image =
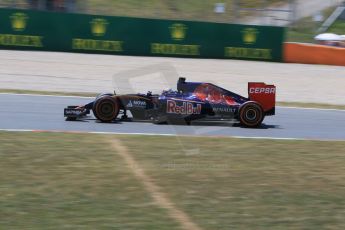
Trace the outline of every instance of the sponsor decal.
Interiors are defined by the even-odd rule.
[[[129,100],[128,104],[125,106],[129,108],[134,107],[146,107],[146,105],[147,105],[145,101],[137,100]]]
[[[168,100],[167,101],[167,113],[172,114],[190,115],[195,114],[201,114],[201,104],[197,103],[196,104],[189,102],[182,102],[182,105],[177,105],[176,101]]]
[[[225,47],[224,52],[225,57],[230,58],[239,58],[256,59],[271,60],[272,58],[272,49],[257,48],[239,47]],[[242,41],[244,45],[250,46],[256,44],[258,37],[260,33],[258,29],[254,28],[245,28],[245,29],[241,31],[242,35]]]
[[[130,108],[133,107],[132,101],[130,100],[127,105],[126,107]]]
[[[142,107],[146,107],[146,102],[144,101],[137,100],[139,101],[133,101],[133,105],[136,106]]]
[[[276,89],[274,88],[250,88],[249,91],[250,94],[274,94]]]
[[[261,59],[268,60],[272,59],[272,50],[270,49],[249,48],[241,47],[225,47],[225,57],[230,58],[238,58],[257,59]]]
[[[10,16],[11,22],[12,27],[14,31],[24,31],[26,28],[28,16],[24,13],[15,13]]]
[[[235,113],[236,111],[236,109],[235,108],[227,107],[222,107],[212,106],[213,111],[216,113]]]
[[[104,36],[106,32],[108,23],[107,20],[100,18],[95,18],[90,22],[91,26],[91,31],[94,36]]]
[[[182,40],[186,37],[186,33],[188,28],[186,25],[178,23],[173,24],[170,28],[171,36],[173,40],[178,40],[178,41]]]
[[[243,30],[242,31],[242,39],[244,44],[249,45],[255,44],[257,40],[257,35],[258,37],[259,31],[255,28],[247,28]]]
[[[182,55],[195,56],[199,56],[200,54],[200,46],[198,45],[191,45],[171,44],[166,44],[156,43],[152,43],[151,46],[151,53],[154,54],[174,55]]]
[[[28,35],[12,34],[0,34],[0,45],[7,46],[11,46],[32,47],[43,47],[43,37],[41,36]],[[13,30],[15,33],[22,32],[27,28],[27,25],[29,17],[24,13],[15,13],[10,16],[11,25]]]
[[[159,54],[178,55],[198,56],[200,55],[200,46],[198,45],[189,45],[171,44],[151,43],[151,53],[154,54]]]
[[[200,54],[200,45],[190,44],[183,44],[163,43],[151,43],[151,53],[153,54],[172,55],[193,56],[199,56]],[[169,27],[170,31],[171,39],[176,42],[178,42],[182,41],[186,38],[187,34],[188,27],[185,25],[180,23],[176,23],[174,24],[173,24]]]
[[[123,42],[121,41],[100,40],[88,39],[83,39],[77,38],[72,40],[72,48],[76,50],[93,50],[98,51],[117,52],[122,52],[123,50]]]
[[[66,109],[65,111],[65,115],[76,115],[76,116],[80,115],[83,111],[79,110],[70,110]]]
[[[6,34],[0,34],[0,45],[7,46],[13,46],[32,47],[43,47],[43,45],[42,41],[43,37],[41,36],[22,35]]]
[[[109,40],[92,39],[74,38],[72,41],[72,49],[77,50],[84,50],[112,52],[122,52],[123,50],[123,41]],[[91,33],[96,37],[101,37],[105,35],[107,31],[108,24],[109,24],[107,20],[105,19],[100,18],[96,18],[90,21],[91,28]]]

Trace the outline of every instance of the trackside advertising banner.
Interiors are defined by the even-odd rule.
[[[275,61],[282,61],[282,56],[284,33],[284,28],[280,27],[256,26],[248,26],[231,24],[200,22],[149,19],[73,14],[4,9],[0,9],[0,49],[36,50],[93,53],[127,55],[208,58],[220,58]]]

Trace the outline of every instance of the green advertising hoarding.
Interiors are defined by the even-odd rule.
[[[0,9],[0,49],[38,50],[95,53],[149,56],[192,57],[197,58],[228,58],[273,61],[282,61],[282,47],[284,36],[284,28],[280,27],[258,26],[248,26],[231,24],[200,22],[168,20],[147,19],[123,17],[114,17],[74,14],[45,12],[20,10]]]

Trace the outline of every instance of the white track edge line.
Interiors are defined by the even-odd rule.
[[[216,136],[188,135],[169,134],[145,133],[134,133],[114,132],[110,132],[88,131],[74,131],[52,130],[42,130],[22,129],[0,129],[0,131],[7,132],[22,132],[45,133],[51,133],[74,134],[91,134],[114,135],[127,135],[134,136],[132,135],[153,136],[158,136],[181,137],[196,137],[223,138],[245,139],[262,140],[274,140],[297,141],[311,141],[334,142],[345,142],[345,140],[335,139],[334,140],[330,139],[305,138],[299,138],[277,137],[269,137],[251,136],[253,137],[247,136],[226,136],[222,135]]]
[[[29,94],[13,93],[0,93],[0,95],[7,95],[22,96],[26,96],[43,97],[52,97],[69,98],[86,98],[88,99],[93,98],[95,97],[79,96],[75,96],[59,95],[52,95],[46,94],[48,95],[42,94]]]

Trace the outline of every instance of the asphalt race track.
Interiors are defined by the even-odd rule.
[[[181,125],[157,125],[146,122],[118,122],[109,124],[99,123],[91,115],[90,119],[79,121],[65,121],[63,114],[63,108],[69,105],[81,105],[93,100],[89,98],[28,95],[0,94],[0,130],[34,130],[57,131],[95,132],[141,134],[187,135],[210,136],[231,136],[242,137],[273,138],[314,139],[317,140],[345,140],[345,110],[302,109],[278,107],[276,112],[276,116],[265,118],[263,126],[257,129],[253,129],[243,128],[233,124],[216,122],[212,123],[193,122],[191,126]]]

